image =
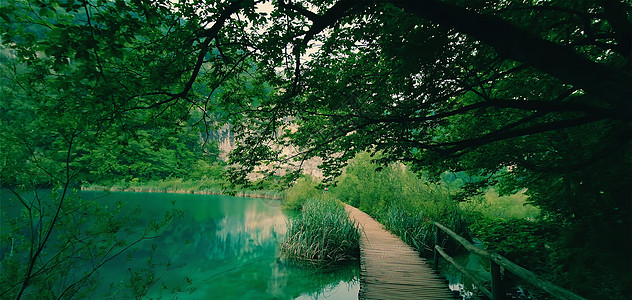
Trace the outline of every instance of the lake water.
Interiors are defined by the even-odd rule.
[[[320,271],[309,268],[301,268],[283,262],[278,253],[278,243],[285,233],[288,216],[280,209],[280,202],[276,200],[210,195],[153,193],[99,192],[85,192],[81,195],[86,198],[98,198],[100,203],[115,203],[119,200],[126,202],[128,207],[140,207],[141,219],[159,218],[172,209],[182,211],[183,215],[158,238],[141,243],[139,250],[128,256],[121,256],[101,268],[96,299],[122,297],[117,292],[116,286],[128,279],[130,274],[145,267],[150,256],[156,266],[154,276],[160,280],[147,292],[146,298],[179,299],[357,299],[359,288],[359,267],[355,265],[332,271]]]

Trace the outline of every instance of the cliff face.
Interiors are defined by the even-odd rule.
[[[223,126],[219,129],[210,133],[210,137],[218,142],[220,153],[219,158],[224,161],[228,162],[228,155],[235,147],[235,138],[234,134],[231,130],[230,124],[228,124]],[[323,178],[322,172],[318,166],[322,163],[322,159],[318,158],[313,158],[302,163],[302,173],[310,175],[316,178]],[[283,176],[289,171],[293,171],[298,169],[301,163],[299,162],[291,162],[282,165],[280,169],[276,173],[276,175]],[[293,147],[283,147],[281,150],[283,156],[289,157],[298,153],[298,150]],[[251,174],[249,179],[254,180],[258,179],[261,175],[257,174]],[[266,169],[258,168],[256,170],[264,170]]]
[[[230,124],[223,125],[219,130],[213,131],[210,135],[211,139],[216,140],[218,144],[220,152],[219,157],[222,161],[228,161],[228,154],[231,150],[235,148],[234,137]]]

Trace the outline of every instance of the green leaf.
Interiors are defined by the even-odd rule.
[[[39,16],[43,18],[51,18],[51,19],[55,17],[55,12],[52,10],[46,7],[41,7],[39,11]]]
[[[237,0],[235,1],[240,1],[240,6],[243,8],[249,8],[254,7],[255,3],[255,1],[253,0]]]
[[[10,19],[9,15],[8,15],[1,10],[0,11],[0,18],[1,18],[7,22],[7,23],[11,23],[11,19]]]

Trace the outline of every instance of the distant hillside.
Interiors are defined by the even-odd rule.
[[[235,147],[234,133],[231,130],[231,124],[226,124],[218,130],[209,133],[210,138],[217,141],[220,151],[219,158],[227,163],[228,160],[228,155]],[[318,158],[313,158],[302,163],[302,173],[310,175],[316,178],[323,178],[322,172],[318,166],[322,163],[322,159]],[[299,166],[299,162],[295,162],[283,165],[281,170],[277,171],[277,175],[282,176],[289,170],[296,170]],[[284,147],[281,153],[285,156],[290,156],[296,154],[298,151],[293,147]],[[250,179],[258,179],[259,175],[253,173]]]

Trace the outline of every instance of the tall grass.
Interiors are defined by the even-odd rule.
[[[420,252],[431,253],[434,243],[434,234],[433,221],[437,221],[454,230],[461,235],[468,236],[468,226],[470,214],[463,210],[453,196],[456,191],[444,183],[433,183],[423,177],[419,176],[402,164],[392,164],[378,171],[378,165],[372,163],[370,155],[363,152],[351,161],[344,174],[338,178],[338,185],[331,190],[335,196],[367,213],[384,225],[389,230]],[[446,238],[444,246],[450,248],[456,248],[456,244]]]
[[[107,182],[96,184],[84,184],[83,189],[103,189],[115,191],[159,192],[170,192],[193,193],[191,192],[214,194],[220,194],[224,192],[227,185],[227,181],[223,180],[211,178],[189,179],[175,178],[169,178],[157,180],[150,180],[142,181],[137,178],[134,178],[129,181],[122,180]]]
[[[286,238],[280,245],[281,253],[287,258],[292,261],[316,267],[330,267],[356,260],[359,256],[359,246],[360,232],[356,223],[350,220],[341,202],[330,197],[308,198],[302,205],[302,210],[301,214],[289,222]]]

